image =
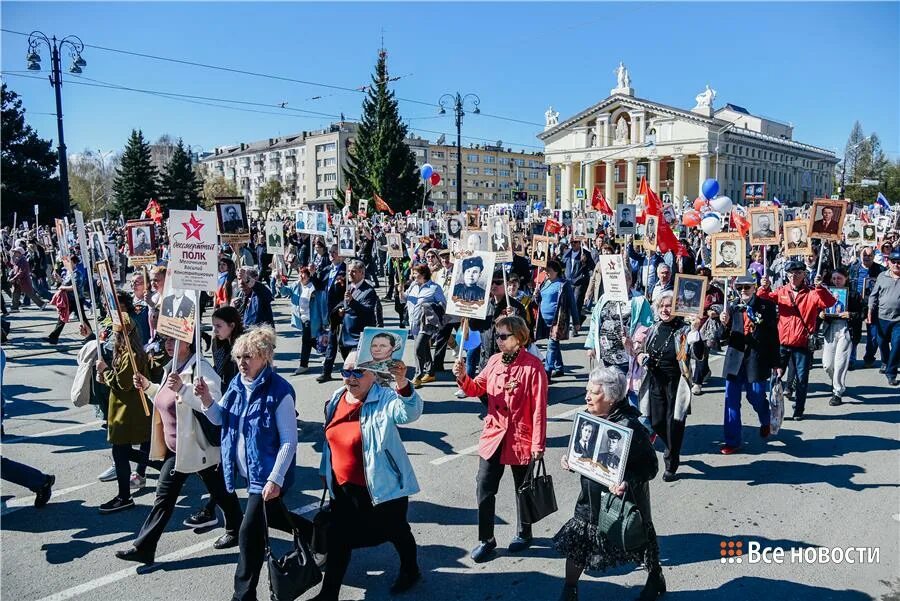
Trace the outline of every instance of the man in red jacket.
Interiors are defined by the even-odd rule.
[[[813,289],[806,285],[805,281],[807,273],[805,264],[795,259],[788,262],[785,269],[788,274],[788,283],[772,292],[769,277],[763,277],[757,295],[761,299],[775,302],[778,309],[778,327],[780,346],[781,366],[778,372],[780,377],[787,367],[792,365],[795,376],[795,400],[792,419],[799,421],[804,416],[809,374],[814,354],[809,349],[808,343],[811,337],[815,336],[817,317],[820,311],[834,305],[837,301],[822,284],[822,275],[816,275]]]

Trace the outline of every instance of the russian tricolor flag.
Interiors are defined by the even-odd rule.
[[[782,205],[780,201],[777,197],[773,196],[773,201],[772,201],[775,206],[780,208]]]
[[[890,204],[881,192],[879,192],[876,199],[876,204],[878,204],[886,210],[890,210]]]

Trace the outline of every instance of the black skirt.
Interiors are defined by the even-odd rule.
[[[659,549],[656,534],[652,524],[648,524],[649,543],[645,549],[633,552],[627,552],[609,542],[607,538],[599,533],[597,526],[576,515],[563,525],[553,539],[553,547],[567,558],[572,560],[575,565],[589,573],[594,572],[601,573],[618,566],[631,563],[644,565],[649,571],[659,566]]]

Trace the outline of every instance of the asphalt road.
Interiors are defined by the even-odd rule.
[[[744,452],[722,457],[723,381],[716,376],[694,402],[685,437],[681,478],[673,483],[651,482],[653,517],[660,540],[669,599],[877,599],[900,600],[898,545],[900,537],[899,389],[890,389],[875,369],[852,371],[843,407],[829,407],[824,372],[816,360],[805,421],[787,423],[777,436],[761,441],[752,409],[744,402]],[[3,454],[57,475],[53,498],[45,509],[34,510],[30,491],[3,481],[1,598],[23,601],[178,599],[189,600],[229,599],[237,551],[211,549],[222,528],[196,533],[180,524],[200,503],[205,490],[198,478],[190,479],[157,552],[157,565],[146,569],[115,559],[113,551],[127,547],[152,503],[156,476],[152,468],[136,509],[102,517],[96,508],[115,494],[115,483],[100,483],[95,477],[111,464],[109,448],[92,407],[74,408],[68,398],[79,344],[72,324],[56,348],[42,342],[53,322],[51,313],[27,309],[13,316],[4,394],[8,400]],[[411,499],[410,518],[425,579],[405,598],[437,600],[556,600],[562,585],[564,561],[550,546],[550,538],[571,515],[578,488],[578,476],[561,470],[558,462],[570,435],[572,415],[581,408],[588,365],[581,335],[563,346],[569,373],[551,386],[547,454],[560,510],[535,526],[535,546],[516,556],[504,551],[515,530],[514,499],[510,474],[505,477],[498,500],[498,558],[477,566],[467,556],[477,541],[475,501],[476,445],[481,428],[477,399],[456,400],[449,376],[420,390],[426,402],[423,418],[401,430],[423,491]],[[314,357],[310,374],[288,378],[296,386],[300,433],[295,486],[288,495],[289,506],[314,515],[321,490],[317,470],[322,440],[322,405],[339,382],[315,383],[321,359]],[[341,599],[385,600],[399,564],[392,546],[355,551]],[[582,578],[581,599],[634,599],[647,573],[625,568],[597,577]],[[280,338],[276,368],[288,376],[296,365],[300,340],[290,328],[285,300],[277,304]],[[720,562],[722,541],[784,549],[783,563],[764,563],[745,553],[741,564]],[[821,549],[877,548],[877,562],[819,561]],[[259,588],[260,599],[269,598],[265,574]],[[386,318],[393,323],[393,305],[385,304]],[[721,372],[721,357],[713,360],[713,373]],[[278,549],[288,547],[281,534]]]

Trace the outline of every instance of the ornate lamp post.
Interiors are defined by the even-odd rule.
[[[461,129],[463,116],[465,115],[464,107],[466,102],[470,100],[473,107],[472,113],[476,114],[480,114],[480,98],[475,94],[467,94],[462,97],[458,91],[455,95],[449,94],[444,94],[439,100],[440,114],[446,114],[446,108],[452,104],[455,115],[455,120],[457,131],[457,164],[456,191],[457,199],[456,206],[457,212],[462,212],[462,184],[463,180],[461,154]]]

